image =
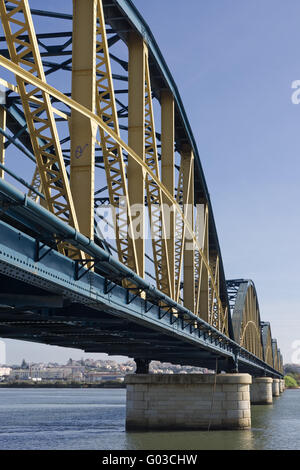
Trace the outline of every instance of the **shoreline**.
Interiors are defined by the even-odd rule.
[[[126,388],[125,384],[107,381],[108,382],[96,384],[86,383],[53,383],[49,382],[39,383],[28,383],[24,382],[10,383],[0,383],[0,389],[5,389],[10,388],[14,389],[21,388],[28,388],[34,389],[41,388],[66,388],[79,389],[102,388],[109,388],[124,389]]]

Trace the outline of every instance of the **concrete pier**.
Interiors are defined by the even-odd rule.
[[[265,405],[273,403],[273,379],[269,377],[252,377],[252,384],[250,388],[250,394],[251,404],[256,404],[254,405],[260,404]]]
[[[247,374],[202,374],[148,375],[130,375],[126,376],[127,394],[127,408],[126,427],[128,431],[147,430],[224,429],[249,429],[251,425],[250,400],[250,392],[251,376]]]
[[[272,387],[272,391],[273,397],[279,397],[280,395],[280,379],[273,379]]]
[[[280,379],[279,383],[279,387],[280,393],[283,393],[285,389],[285,383],[284,379]]]

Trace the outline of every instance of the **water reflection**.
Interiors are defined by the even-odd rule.
[[[184,432],[126,433],[126,449],[163,450],[258,450],[268,449],[273,450],[296,449],[300,449],[300,390],[288,390],[280,397],[274,399],[273,405],[257,405],[251,407],[252,417],[252,428],[248,431],[218,431],[204,432],[206,431]]]
[[[141,449],[146,450],[241,450],[246,449],[250,450],[254,449],[254,438],[252,430],[247,431],[212,431],[208,432],[204,431],[175,432],[137,433],[127,433],[126,440],[126,449],[135,450]]]
[[[265,406],[256,406],[252,407],[252,429],[255,439],[255,448],[269,450],[300,450],[300,390],[286,390],[282,396],[274,399],[273,405]]]

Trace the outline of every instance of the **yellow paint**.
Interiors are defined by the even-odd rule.
[[[94,239],[94,196],[95,148],[96,128],[90,120],[77,111],[72,110],[70,123],[71,137],[71,160],[70,181],[72,194],[80,232],[91,239]],[[97,0],[73,0],[73,20],[72,77],[72,99],[94,112],[96,103],[96,36]]]

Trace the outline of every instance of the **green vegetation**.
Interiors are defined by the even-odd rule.
[[[285,379],[285,384],[286,388],[299,388],[299,384],[296,380],[292,375],[287,375],[283,378]]]
[[[284,364],[285,382],[286,388],[300,388],[300,365],[298,364],[286,364],[285,366]]]

